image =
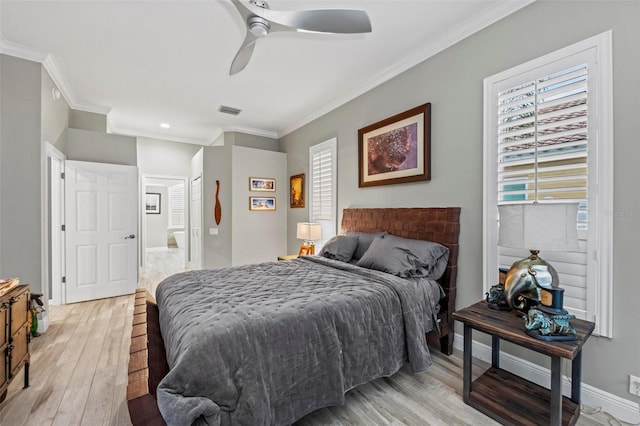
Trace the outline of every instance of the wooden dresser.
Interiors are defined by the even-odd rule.
[[[28,285],[19,285],[0,296],[0,402],[4,401],[9,384],[23,366],[25,367],[24,378],[24,386],[28,388],[30,356],[28,346],[30,339],[29,321],[30,311],[30,294]]]

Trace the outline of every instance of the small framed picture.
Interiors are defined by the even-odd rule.
[[[249,211],[276,211],[276,197],[250,197],[249,202]]]
[[[265,192],[276,192],[276,180],[272,178],[263,178],[249,177],[249,183],[250,191]]]
[[[161,214],[161,193],[146,193],[145,208],[146,214]]]
[[[295,175],[290,177],[290,208],[305,208],[304,184],[304,180],[305,176],[303,172],[302,174]]]

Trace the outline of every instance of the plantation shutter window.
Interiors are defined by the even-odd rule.
[[[564,306],[573,314],[583,319],[587,317],[586,295],[587,281],[587,237],[586,233],[588,204],[587,170],[588,118],[587,101],[588,93],[587,64],[580,65],[511,87],[498,93],[498,189],[498,204],[545,203],[574,201],[579,203],[579,209],[583,214],[580,233],[582,239],[579,252],[556,252],[537,247],[542,250],[540,256],[556,268],[564,291]],[[499,246],[499,267],[509,268],[512,263],[527,256],[526,251]]]
[[[582,65],[499,92],[498,127],[499,203],[554,200],[575,201],[582,202],[581,209],[587,212],[587,128],[588,124],[587,95],[587,65]]]
[[[318,223],[322,224],[322,240],[316,242],[317,247],[320,248],[331,238],[336,235],[337,225],[337,205],[336,201],[337,195],[337,140],[336,138],[314,145],[309,148],[309,172],[310,176],[309,183],[309,222]]]
[[[318,220],[331,220],[333,215],[333,208],[332,203],[333,199],[332,186],[332,175],[333,161],[331,149],[326,149],[321,151],[317,152],[312,155],[312,195],[313,199],[312,204],[312,214],[311,218],[314,222]]]
[[[485,268],[483,284],[485,291],[496,282],[497,268],[508,268],[515,262],[529,255],[529,251],[498,246],[499,219],[497,205],[516,204],[577,202],[579,206],[576,221],[580,249],[572,252],[547,250],[544,246],[530,248],[540,250],[540,256],[558,271],[560,285],[564,290],[564,308],[579,318],[596,322],[595,334],[611,337],[612,245],[612,221],[609,213],[613,207],[612,120],[611,75],[611,34],[608,32],[484,79],[485,108],[484,161],[484,234]]]
[[[184,188],[184,184],[179,184],[168,187],[169,203],[169,227],[176,228],[184,228],[185,224]]]

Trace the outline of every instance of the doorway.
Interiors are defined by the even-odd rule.
[[[65,273],[64,215],[65,204],[64,199],[64,173],[65,155],[48,142],[44,142],[42,151],[43,159],[42,188],[42,208],[43,214],[42,219],[43,241],[42,254],[43,274],[42,281],[44,310],[40,315],[38,323],[38,332],[45,332],[49,325],[48,306],[63,303],[62,286]]]
[[[187,178],[179,176],[142,175],[141,194],[142,207],[141,211],[142,239],[142,263],[141,286],[147,287],[146,283],[157,283],[168,276],[185,270],[188,262],[189,247],[188,226]]]

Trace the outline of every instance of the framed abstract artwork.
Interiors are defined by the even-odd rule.
[[[304,208],[305,206],[304,181],[305,177],[304,173],[296,175],[290,177],[290,208]]]

